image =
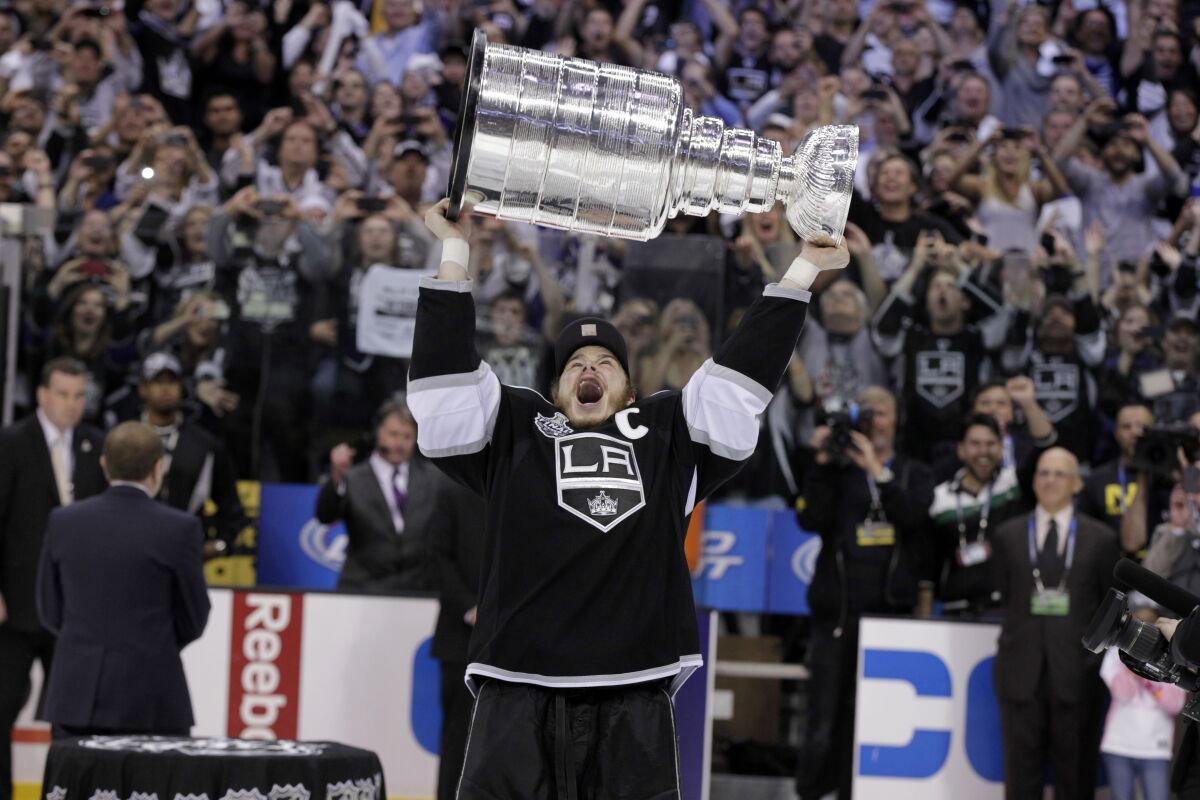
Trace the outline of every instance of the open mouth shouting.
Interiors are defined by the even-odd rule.
[[[594,375],[589,374],[581,376],[576,387],[575,399],[583,410],[588,411],[599,409],[604,397],[604,388],[599,378]]]

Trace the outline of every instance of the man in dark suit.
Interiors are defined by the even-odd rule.
[[[433,588],[434,579],[429,550],[429,527],[436,513],[435,496],[439,472],[426,461],[415,457],[416,425],[405,403],[389,399],[376,414],[374,450],[367,460],[352,466],[356,450],[345,444],[337,445],[330,453],[330,474],[321,487],[316,504],[316,519],[326,525],[342,519],[346,527],[349,539],[345,564],[339,577],[338,590],[373,594]]]
[[[437,800],[454,800],[463,766],[473,704],[473,699],[465,683],[469,641],[474,627],[484,541],[485,505],[480,495],[444,476],[440,481],[437,494],[437,511],[432,522],[430,542],[439,594],[440,608],[432,646],[432,656],[440,661],[442,723]]]
[[[114,429],[105,440],[102,464],[111,486],[104,494],[51,513],[37,576],[37,607],[43,625],[57,635],[57,652],[47,683],[45,716],[53,725],[55,737],[103,734],[142,734],[187,735],[194,720],[179,650],[202,634],[210,608],[202,567],[202,533],[198,518],[154,501],[163,479],[163,449],[157,433],[144,423],[126,422]]]
[[[175,356],[165,351],[148,355],[142,365],[138,394],[144,404],[143,421],[155,429],[163,443],[165,476],[157,499],[173,507],[198,516],[202,515],[207,501],[211,500],[216,508],[214,523],[217,537],[203,541],[205,557],[222,555],[230,550],[237,536],[246,525],[246,516],[238,494],[233,464],[223,444],[200,425],[185,418],[182,408],[184,395],[181,364]]]
[[[104,489],[105,481],[99,461],[103,436],[98,430],[80,425],[85,405],[87,368],[72,358],[59,358],[45,364],[36,396],[37,413],[0,432],[0,800],[11,799],[11,729],[30,692],[30,669],[35,659],[39,659],[46,674],[50,671],[54,645],[54,637],[39,624],[35,599],[35,577],[48,517],[54,508],[95,495]]]
[[[1056,800],[1093,797],[1102,722],[1100,659],[1080,645],[1083,632],[1112,582],[1112,570],[1119,557],[1117,536],[1107,525],[1074,512],[1073,498],[1082,488],[1077,459],[1066,449],[1052,448],[1041,455],[1034,478],[1035,511],[1006,522],[997,532],[992,562],[1006,611],[994,666],[994,682],[1000,709],[1003,740],[1006,796],[1009,800],[1042,799],[1047,755],[1053,765]]]

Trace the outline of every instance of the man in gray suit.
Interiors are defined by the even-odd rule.
[[[375,594],[432,589],[435,585],[427,534],[435,511],[435,499],[439,478],[436,469],[423,459],[414,456],[417,426],[405,403],[393,399],[384,403],[375,417],[375,450],[362,463],[353,464],[356,451],[348,444],[339,444],[330,453],[330,474],[321,487],[316,504],[316,517],[323,525],[343,520],[349,537],[346,560],[337,584],[340,591]]]

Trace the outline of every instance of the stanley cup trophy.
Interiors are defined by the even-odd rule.
[[[787,219],[799,237],[808,240],[825,234],[841,243],[852,191],[858,151],[858,128],[851,126],[826,126],[809,133],[795,154],[783,158],[779,145],[748,130],[726,128],[721,119],[695,115],[683,105],[683,89],[675,77],[510,46],[488,44],[484,33],[475,31],[456,134],[449,190],[449,218],[456,219],[466,202],[485,215],[568,230],[644,241],[659,235],[668,219],[681,213],[705,217],[712,210],[734,214],[770,210],[779,199],[785,204]]]

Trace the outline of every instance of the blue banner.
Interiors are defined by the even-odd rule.
[[[772,544],[769,560],[766,611],[770,613],[801,615],[810,615],[810,610],[807,598],[808,588],[811,583],[821,545],[821,538],[800,528],[792,511],[776,511],[772,518]]]
[[[703,607],[732,611],[762,611],[766,596],[767,566],[772,512],[766,509],[715,505],[707,507],[700,560],[693,574],[693,589],[696,602]]]
[[[276,484],[263,483],[261,489],[257,566],[257,585],[303,589],[334,589],[344,560],[347,540],[343,524],[325,526],[316,521],[314,514],[318,487],[310,485]]]
[[[713,505],[707,508],[700,560],[693,573],[693,590],[697,605],[725,611],[763,612],[800,615],[810,614],[807,597],[821,543],[820,537],[799,528],[791,511],[775,511],[750,507]]]

